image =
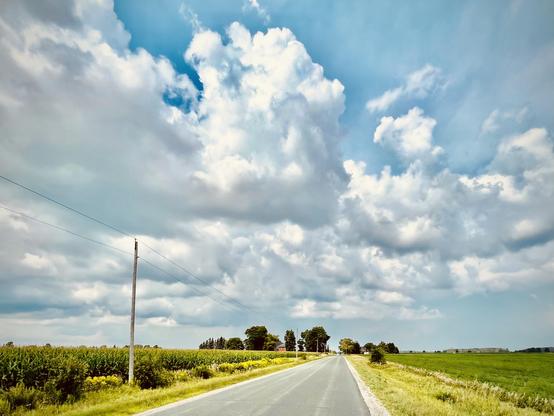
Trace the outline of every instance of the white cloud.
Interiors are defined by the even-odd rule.
[[[366,105],[366,109],[371,113],[381,112],[385,111],[392,106],[395,102],[404,97],[413,97],[421,99],[426,97],[434,90],[440,86],[442,82],[440,69],[428,64],[409,74],[406,78],[405,82],[402,86],[386,91],[380,96],[367,101]]]
[[[191,8],[184,2],[182,2],[179,7],[179,14],[182,16],[184,20],[190,24],[192,28],[195,33],[205,30],[205,29],[196,12]]]
[[[414,107],[405,115],[397,118],[389,117],[382,117],[379,124],[374,133],[373,141],[390,147],[401,156],[404,160],[410,160],[417,157],[432,157],[441,154],[442,150],[439,146],[432,147],[432,133],[437,121],[432,118],[425,117],[422,110],[418,107]]]
[[[257,14],[266,25],[270,22],[271,18],[270,14],[267,11],[260,3],[259,0],[244,0],[243,11],[254,10]]]
[[[35,255],[30,253],[25,253],[24,257],[21,261],[22,264],[32,269],[39,270],[55,270],[55,267],[52,261],[45,257],[39,255]]]
[[[341,82],[329,79],[294,34],[287,28],[251,33],[239,23],[230,24],[226,37],[206,29],[197,31],[184,56],[198,73],[204,89],[198,92],[187,76],[176,73],[168,60],[128,48],[128,37],[108,5],[84,2],[77,7],[78,13],[64,18],[68,23],[44,22],[23,7],[16,8],[18,19],[1,21],[0,64],[0,104],[0,122],[3,128],[0,164],[17,179],[48,192],[55,189],[57,198],[125,229],[221,291],[253,307],[255,314],[230,311],[204,294],[223,302],[222,294],[157,257],[144,246],[139,247],[141,259],[154,261],[187,284],[183,285],[143,262],[139,263],[139,321],[145,337],[172,333],[163,331],[176,325],[187,329],[186,341],[225,332],[265,318],[264,311],[275,310],[283,321],[292,317],[331,319],[435,319],[442,313],[422,298],[421,293],[463,294],[487,290],[502,290],[551,281],[553,245],[554,157],[551,138],[546,129],[531,129],[502,139],[490,164],[477,173],[456,173],[435,162],[443,150],[434,144],[433,133],[437,121],[417,107],[398,117],[383,117],[373,136],[374,141],[396,152],[402,164],[378,170],[358,160],[343,161],[339,145],[343,131],[339,122],[346,100]],[[31,329],[48,320],[47,335],[63,341],[104,343],[113,339],[125,341],[120,328],[127,325],[131,255],[113,253],[18,216],[4,213],[0,215],[1,305],[14,316],[6,321],[14,335],[17,321],[25,320]],[[5,204],[130,252],[133,241],[113,234],[7,186],[0,187],[0,197]],[[403,97],[426,97],[441,83],[438,69],[428,66],[410,75],[402,86],[385,94],[376,109],[386,109]],[[181,98],[188,104],[179,109],[163,102],[164,93]]]
[[[493,110],[487,117],[483,122],[481,128],[481,134],[493,133],[497,131],[503,127],[506,123],[512,121],[520,125],[528,114],[528,107],[524,107],[518,110],[508,111],[501,111],[497,109]]]

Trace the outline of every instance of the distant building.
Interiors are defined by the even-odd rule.
[[[490,348],[469,348],[447,349],[442,352],[449,353],[505,353],[509,352],[509,350],[504,348],[500,348],[492,347]]]
[[[285,352],[286,351],[286,347],[284,343],[280,343],[282,344],[277,344],[275,348],[275,351],[281,352]]]

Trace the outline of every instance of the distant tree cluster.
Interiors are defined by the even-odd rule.
[[[368,342],[361,347],[359,343],[355,341],[350,338],[344,338],[339,341],[339,349],[342,353],[347,354],[359,354],[363,352],[371,353],[376,350],[380,350],[384,353],[395,354],[400,353],[398,348],[393,342],[387,343],[381,341],[378,345],[371,342]]]
[[[370,342],[366,343],[364,346],[365,351],[370,352],[370,354],[373,350],[377,349],[380,349],[386,353],[391,354],[398,354],[399,350],[397,346],[392,342],[386,343],[382,341],[377,345],[376,345]]]
[[[528,348],[521,350],[516,351],[516,352],[531,353],[551,352],[554,352],[554,347],[530,347],[532,348]]]
[[[301,351],[305,350],[309,352],[328,352],[327,343],[330,337],[322,326],[316,326],[311,329],[307,329],[301,333],[302,345],[302,350],[298,349]]]
[[[361,352],[361,348],[360,344],[356,341],[355,341],[350,338],[344,338],[339,341],[339,350],[344,354],[360,354]]]
[[[199,345],[199,349],[225,349],[226,347],[226,342],[225,338],[221,337],[220,337],[216,339],[210,338]]]
[[[263,350],[274,351],[281,343],[279,336],[269,332],[265,326],[253,326],[245,330],[246,339],[235,337],[226,340],[224,337],[214,338],[210,338],[206,340],[199,345],[199,349],[217,349],[240,350],[244,349],[251,350]],[[295,351],[324,352],[328,351],[327,343],[330,338],[323,327],[317,326],[301,332],[301,337],[297,339],[294,331],[290,329],[285,332],[284,341],[286,351]]]

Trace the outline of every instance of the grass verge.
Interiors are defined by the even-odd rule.
[[[542,412],[532,407],[523,407],[531,403],[518,401],[523,395],[507,391],[491,385],[477,382],[467,382],[453,379],[438,373],[391,363],[383,365],[370,365],[367,357],[359,356],[349,356],[347,357],[358,372],[361,378],[372,391],[382,402],[391,415],[443,415],[447,416],[470,415],[499,415],[510,416],[554,414],[551,402],[540,401],[539,406]]]
[[[73,404],[67,404],[55,406],[44,406],[34,410],[27,411],[20,409],[11,414],[24,416],[47,415],[82,416],[95,416],[110,415],[117,416],[130,415],[167,404],[250,379],[313,361],[315,357],[307,360],[296,360],[283,364],[231,374],[220,373],[215,377],[208,379],[195,379],[188,381],[176,383],[170,387],[148,390],[142,390],[137,387],[124,386],[88,393],[84,398]]]

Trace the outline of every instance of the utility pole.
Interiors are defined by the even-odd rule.
[[[296,330],[296,334],[295,345],[296,357],[294,358],[298,359],[298,340],[299,342],[298,335],[298,328]]]
[[[138,261],[138,243],[135,238],[134,245],[134,260],[132,282],[131,314],[130,329],[129,357],[129,368],[128,381],[131,386],[134,381],[134,341],[135,319],[136,288],[136,284]]]

